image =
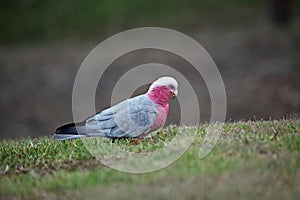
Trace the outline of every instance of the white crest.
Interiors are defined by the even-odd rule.
[[[154,88],[158,86],[166,86],[170,88],[174,93],[176,96],[178,93],[178,82],[173,77],[169,77],[167,76],[165,77],[161,77],[152,83],[148,91],[149,92]]]

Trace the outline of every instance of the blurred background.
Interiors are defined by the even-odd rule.
[[[0,9],[0,86],[1,90],[0,103],[1,120],[0,138],[33,137],[52,134],[60,124],[72,121],[72,90],[77,70],[88,53],[98,44],[105,39],[124,30],[140,27],[151,26],[170,28],[186,34],[199,42],[206,49],[217,65],[223,78],[227,95],[227,121],[279,118],[294,116],[299,117],[300,111],[300,8],[300,1],[294,0],[167,0],[151,1],[129,0],[94,0],[90,1],[70,0],[49,1],[31,0],[3,0]],[[151,62],[163,63],[183,71],[195,89],[202,91],[198,97],[200,104],[202,122],[208,121],[210,116],[210,99],[204,82],[192,69],[186,61],[171,53],[155,50],[141,50],[124,55],[115,61],[105,73],[105,77],[100,80],[100,86],[96,96],[97,111],[110,106],[110,93],[115,83],[125,71],[136,65]],[[180,114],[178,105],[172,103],[168,123],[176,123]],[[144,92],[147,87],[143,86],[135,94]]]

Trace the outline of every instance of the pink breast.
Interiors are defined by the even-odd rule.
[[[164,107],[160,105],[157,105],[158,114],[151,129],[151,131],[154,131],[160,128],[164,125],[166,121],[169,108],[169,105],[168,104]]]

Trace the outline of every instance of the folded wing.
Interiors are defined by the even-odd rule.
[[[141,135],[149,133],[157,116],[158,112],[155,105],[148,97],[144,95],[140,95],[131,99],[129,99],[114,106],[101,112],[90,118],[86,120],[86,128],[96,130],[100,132],[105,134],[105,136],[110,138],[133,137],[138,137]]]

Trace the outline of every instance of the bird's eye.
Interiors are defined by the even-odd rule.
[[[168,85],[168,87],[172,90],[174,90],[176,88],[172,85]]]

